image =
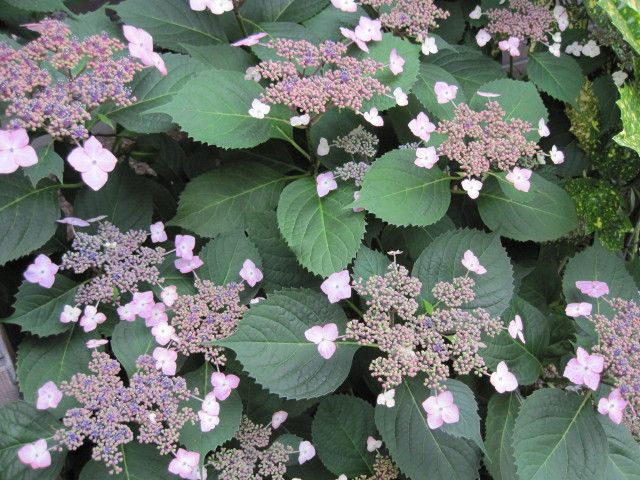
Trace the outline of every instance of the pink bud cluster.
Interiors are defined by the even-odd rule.
[[[92,374],[77,373],[67,382],[63,382],[60,388],[65,395],[75,398],[81,406],[67,410],[63,420],[64,427],[56,432],[54,440],[70,450],[76,450],[87,440],[93,444],[92,459],[105,463],[112,473],[120,473],[123,457],[121,447],[134,439],[133,426],[137,427],[137,440],[141,443],[156,444],[161,454],[166,454],[175,450],[180,430],[187,421],[195,421],[197,417],[191,408],[179,406],[192,395],[182,377],[167,377],[156,369],[154,358],[147,356],[138,357],[137,370],[130,378],[129,386],[125,386],[120,376],[121,365],[106,353],[94,351],[88,367]]]
[[[294,449],[277,441],[269,445],[271,434],[276,428],[273,424],[268,426],[256,424],[244,417],[241,423],[240,428],[235,437],[238,446],[234,448],[221,448],[213,454],[210,464],[217,472],[219,480],[261,480],[265,479],[284,480],[289,457],[294,453]]]
[[[436,132],[447,137],[437,148],[438,155],[445,156],[451,160],[457,162],[468,177],[480,176],[494,168],[498,170],[508,172],[520,162],[530,162],[535,156],[539,148],[535,142],[526,139],[525,134],[532,130],[532,126],[526,121],[519,119],[505,120],[505,112],[497,102],[490,101],[486,105],[486,109],[479,112],[474,111],[465,103],[459,104],[455,110],[454,119],[442,121],[438,126]]]
[[[361,3],[373,7],[381,12],[379,18],[383,27],[401,34],[407,36],[422,38],[426,37],[430,29],[437,28],[437,20],[443,20],[449,17],[449,12],[436,6],[433,0],[362,0]]]
[[[612,377],[622,396],[628,401],[630,406],[636,413],[640,412],[640,306],[634,301],[624,300],[617,297],[609,301],[615,312],[613,318],[608,318],[601,314],[595,314],[589,318],[594,324],[600,341],[594,350],[604,357],[604,367],[607,373]]]
[[[372,276],[365,282],[360,280],[352,285],[358,294],[365,298],[368,308],[362,319],[351,320],[347,325],[346,338],[362,344],[375,344],[383,354],[372,361],[370,367],[373,376],[378,379],[385,391],[400,384],[403,377],[413,377],[420,373],[426,374],[425,384],[431,388],[442,389],[442,384],[450,375],[450,363],[458,374],[489,374],[478,350],[482,347],[481,336],[485,334],[493,336],[501,331],[502,325],[499,319],[493,318],[483,309],[465,310],[457,308],[475,299],[473,289],[475,282],[469,277],[455,278],[452,283],[440,282],[435,286],[432,292],[442,306],[428,315],[419,315],[417,299],[422,286],[419,280],[410,276],[406,268],[393,262],[384,276]]]
[[[123,233],[110,222],[100,222],[96,234],[77,232],[72,244],[72,249],[62,257],[61,268],[80,274],[89,271],[98,272],[97,276],[79,287],[75,299],[77,305],[94,305],[98,303],[118,304],[122,293],[134,293],[138,291],[138,286],[142,281],[156,286],[161,281],[158,267],[163,261],[165,250],[160,247],[151,248],[143,245],[147,238],[147,232],[134,230]]]
[[[373,465],[373,474],[369,475],[364,474],[354,477],[353,480],[396,480],[400,478],[400,472],[397,466],[392,461],[390,458],[378,452],[375,457]],[[341,479],[339,476],[337,480],[343,480],[347,478],[344,474]]]
[[[102,104],[112,102],[120,106],[131,104],[135,99],[127,85],[144,66],[131,57],[116,55],[126,47],[119,41],[104,34],[93,35],[82,40],[75,38],[65,24],[57,20],[45,19],[36,24],[28,24],[27,28],[38,32],[40,36],[19,49],[13,49],[4,44],[0,45],[0,100],[9,102],[5,113],[10,119],[9,127],[33,130],[42,128],[55,137],[68,137],[79,139],[89,137],[84,123],[91,118],[90,111]],[[63,82],[49,73],[48,65],[65,77]]]
[[[510,0],[509,4],[507,8],[496,8],[487,10],[486,14],[489,19],[489,23],[485,28],[490,34],[499,34],[509,37],[515,37],[524,42],[529,39],[533,41],[543,42],[547,39],[547,34],[551,32],[554,21],[554,17],[549,9],[544,5],[538,5],[528,0]]]
[[[169,320],[169,325],[175,330],[175,349],[186,356],[198,353],[204,354],[206,359],[220,365],[224,365],[226,361],[223,348],[210,345],[213,341],[225,338],[232,334],[247,308],[241,303],[239,295],[244,289],[244,285],[232,282],[220,287],[209,280],[195,280],[196,293],[192,295],[179,295],[173,305],[173,315]]]
[[[387,89],[381,82],[374,77],[377,71],[385,68],[383,64],[367,58],[361,60],[345,55],[347,48],[344,44],[331,41],[326,41],[317,46],[305,40],[276,39],[267,44],[282,60],[266,60],[257,65],[256,69],[259,74],[271,81],[260,101],[270,104],[282,104],[307,114],[315,114],[324,112],[328,106],[350,109],[359,112],[364,101],[371,99],[374,95],[386,93]]]

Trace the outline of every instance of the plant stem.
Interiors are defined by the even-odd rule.
[[[242,19],[239,14],[239,8],[240,7],[236,6],[233,11],[234,11],[234,15],[237,23],[243,35],[243,37],[247,37],[247,33],[243,23]]]
[[[308,152],[305,151],[293,138],[287,137],[288,142],[300,153],[310,162],[312,162],[312,159]]]
[[[629,256],[631,260],[635,259],[637,257],[640,241],[640,217],[635,226],[631,240],[629,252]]]
[[[81,188],[83,185],[82,181],[77,183],[69,184],[59,184],[52,186],[52,188],[69,189],[77,188]]]

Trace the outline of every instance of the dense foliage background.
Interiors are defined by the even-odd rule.
[[[0,316],[16,355],[16,381],[23,399],[0,407],[0,479],[261,479],[456,479],[587,480],[640,479],[640,307],[637,303],[640,283],[640,87],[636,79],[640,49],[640,6],[636,0],[547,1],[543,0],[129,0],[108,2],[75,0],[0,0]]]

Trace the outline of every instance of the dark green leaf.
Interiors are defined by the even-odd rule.
[[[221,27],[219,17],[208,12],[199,12],[191,10],[187,1],[168,2],[164,0],[127,0],[114,8],[124,23],[144,29],[152,35],[156,44],[165,48],[181,52],[183,52],[182,44],[199,45],[208,45],[214,43],[226,43],[227,39]]]
[[[374,410],[372,406],[363,400],[356,397],[344,395],[336,395],[325,398],[320,403],[312,424],[312,432],[313,444],[322,463],[332,472],[336,475],[344,474],[350,476],[356,476],[362,474],[372,475],[374,455],[367,451],[367,438],[375,435],[376,429],[374,419]]]
[[[74,215],[83,218],[89,218],[106,215],[106,220],[112,223],[124,231],[131,229],[147,230],[151,222],[153,204],[151,190],[144,186],[148,180],[141,176],[137,176],[127,165],[120,165],[114,172],[110,174],[108,182],[98,191],[94,191],[85,186],[78,194],[74,203]]]
[[[564,480],[568,479],[595,480],[603,480],[607,458],[607,439],[593,409],[590,395],[579,395],[555,389],[542,389],[535,392],[522,403],[514,428],[513,441],[515,459],[520,480]]]
[[[144,355],[152,355],[154,348],[158,346],[151,332],[151,328],[146,326],[144,319],[138,318],[134,322],[119,321],[114,328],[111,340],[111,347],[116,357],[127,373],[131,377],[137,370],[136,363],[139,356]]]
[[[501,68],[500,64],[483,55],[476,50],[471,48],[459,47],[458,50],[443,50],[434,55],[430,55],[425,59],[426,63],[438,66],[450,73],[453,77],[457,79],[466,97],[471,98],[481,86],[487,82],[505,77],[505,73]]]
[[[355,212],[347,206],[353,202],[353,190],[345,185],[321,198],[317,194],[315,180],[308,178],[302,178],[288,185],[282,193],[277,210],[278,223],[281,233],[302,265],[312,272],[325,277],[344,269],[355,256],[365,231],[365,221],[364,214]]]
[[[4,405],[0,410],[0,475],[7,480],[57,480],[65,462],[66,452],[50,451],[52,461],[51,466],[45,469],[34,470],[18,461],[17,451],[26,444],[34,442],[42,437],[46,440],[49,447],[54,446],[53,436],[56,430],[62,426],[49,412],[36,410],[31,404],[21,401]]]
[[[377,404],[375,412],[376,424],[385,444],[397,466],[412,480],[451,479],[472,480],[476,478],[479,465],[479,456],[477,450],[470,441],[452,436],[440,430],[430,430],[421,403],[432,394],[417,378],[403,380],[402,384],[396,388],[395,400],[397,404],[392,409]]]
[[[531,184],[529,192],[518,191],[511,182],[507,181],[504,174],[497,174],[486,181],[481,191],[478,206],[482,219],[491,230],[503,236],[522,241],[546,241],[558,239],[578,227],[578,221],[573,200],[563,189],[533,172],[530,180]]]
[[[569,55],[563,53],[559,58],[548,52],[537,52],[529,54],[527,66],[527,74],[529,78],[541,90],[555,98],[575,106],[582,86],[583,80],[582,71],[579,65],[574,58]]]
[[[289,122],[290,112],[284,106],[272,106],[270,113],[263,119],[253,118],[248,112],[254,99],[259,98],[264,89],[258,83],[244,79],[244,73],[219,70],[209,70],[197,74],[185,83],[177,94],[167,103],[150,111],[168,114],[195,140],[225,148],[249,148],[265,142],[270,138],[290,138],[292,129]]]
[[[485,444],[487,452],[484,463],[494,480],[517,480],[515,461],[512,444],[513,430],[518,413],[520,402],[515,393],[503,394],[503,395],[495,393],[489,401],[486,420],[486,431]]]
[[[170,129],[173,123],[171,116],[166,113],[153,113],[152,110],[166,104],[181,88],[184,84],[198,72],[206,68],[193,61],[187,55],[169,54],[162,54],[168,72],[166,76],[161,75],[155,68],[143,70],[137,74],[129,86],[132,90],[132,94],[136,97],[136,102],[128,106],[116,107],[108,113],[108,117],[131,131],[143,133],[157,133],[164,132]]]
[[[636,480],[640,479],[640,447],[627,428],[623,425],[616,425],[607,416],[599,416],[598,418],[606,434],[608,443],[608,457],[606,469],[604,477],[607,480]]]
[[[252,161],[225,164],[222,168],[208,172],[190,181],[180,197],[177,215],[170,223],[184,228],[206,237],[213,237],[220,233],[226,233],[245,228],[248,223],[248,217],[251,213],[272,210],[277,205],[279,197],[285,183],[285,177],[278,171],[268,166]]]
[[[63,159],[54,151],[54,142],[52,141],[49,143],[36,149],[38,159],[38,163],[31,167],[24,169],[24,173],[29,177],[34,188],[36,187],[40,180],[51,175],[54,176],[61,181],[63,177],[64,163]]]
[[[264,300],[250,308],[241,321],[235,334],[218,343],[234,350],[245,370],[261,385],[273,393],[286,398],[297,399],[314,398],[333,392],[345,379],[350,369],[352,359],[357,346],[338,343],[336,353],[326,361],[317,350],[316,345],[306,340],[304,332],[312,326],[336,323],[340,332],[344,334],[347,319],[343,311],[338,305],[330,304],[324,295],[311,290],[299,289],[291,289],[273,293]]]
[[[200,452],[202,463],[206,454],[231,439],[238,430],[242,417],[242,402],[237,392],[233,391],[229,397],[220,403],[220,423],[212,430],[208,432],[202,432],[199,423],[192,424],[188,423],[182,428],[180,438],[188,450]],[[215,369],[210,363],[206,362],[200,368],[185,375],[189,389],[198,388],[199,398],[203,398],[212,390],[210,378]],[[188,403],[195,412],[201,409],[201,401],[192,398]]]
[[[301,267],[295,256],[282,237],[278,228],[276,213],[272,211],[260,212],[249,215],[247,228],[250,240],[256,245],[262,259],[263,265],[264,282],[263,287],[268,291],[277,290],[284,287],[319,287],[319,279]]]
[[[0,179],[0,265],[23,256],[40,247],[53,236],[57,225],[56,221],[60,216],[56,191],[60,187],[47,181],[37,188],[33,189],[30,182],[20,171],[9,175],[3,175]]]
[[[515,296],[507,310],[503,313],[502,318],[505,328],[518,314],[522,318],[523,326],[523,334],[526,343],[522,343],[519,339],[513,339],[506,330],[493,337],[484,337],[483,342],[488,346],[479,351],[490,369],[495,370],[499,362],[505,361],[511,372],[515,374],[520,385],[529,385],[535,382],[542,372],[543,366],[541,362],[549,343],[549,329],[544,315],[529,303]]]
[[[532,130],[524,136],[529,140],[538,141],[540,138],[537,128],[540,119],[548,120],[548,113],[544,104],[539,94],[534,85],[530,82],[526,82],[509,79],[493,80],[480,86],[479,91],[499,94],[499,97],[489,98],[476,94],[471,97],[470,106],[475,110],[480,110],[484,108],[486,103],[492,101],[498,102],[505,112],[505,120],[519,119],[527,121],[531,125]]]
[[[241,16],[255,22],[302,22],[312,17],[318,13],[329,3],[328,0],[248,0],[242,4],[240,11]]]
[[[402,226],[412,225],[417,226],[424,226],[432,224],[441,219],[445,214],[449,205],[451,197],[449,186],[450,181],[448,176],[436,167],[429,169],[419,167],[414,165],[415,155],[415,149],[400,149],[388,153],[375,161],[365,176],[359,199],[355,204],[363,207],[381,219],[392,224]]]
[[[79,372],[86,372],[91,356],[91,352],[85,345],[86,341],[96,336],[91,334],[84,334],[76,323],[73,328],[62,334],[44,339],[29,337],[20,344],[17,356],[17,367],[16,371],[20,389],[27,401],[35,403],[37,396],[37,390],[50,380],[59,386],[61,382],[69,380],[71,376]],[[51,411],[59,416],[75,403],[70,397],[64,397],[57,408]]]
[[[357,254],[353,266],[353,271],[352,278],[356,281],[361,278],[364,282],[371,277],[376,275],[383,276],[386,272],[390,261],[383,253],[372,250],[364,245],[362,245]]]
[[[110,474],[104,463],[92,460],[87,463],[82,470],[79,480],[174,480],[175,476],[168,472],[169,456],[161,457],[157,449],[154,445],[145,445],[133,441],[121,447],[123,458],[122,464],[125,468],[123,472],[118,474]]]
[[[65,305],[75,305],[74,299],[78,284],[61,275],[57,275],[53,286],[49,289],[24,281],[21,286],[16,296],[13,315],[4,320],[9,323],[19,325],[21,329],[42,337],[61,333],[71,328],[72,324],[59,322],[59,317]]]

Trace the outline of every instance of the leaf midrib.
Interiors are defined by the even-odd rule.
[[[540,464],[538,468],[529,478],[533,478],[537,476],[538,472],[545,466],[554,454],[558,448],[560,444],[564,442],[566,437],[568,433],[572,428],[578,416],[582,411],[584,407],[591,398],[591,394],[589,394],[584,396],[584,398],[581,404],[572,418],[567,427],[551,451],[546,457],[544,461]]]
[[[420,406],[413,393],[408,383],[403,379],[402,381],[410,395],[412,402],[417,410],[420,417],[426,430],[432,438],[433,442],[437,447],[442,457],[450,468],[452,472],[456,471],[454,467],[447,457],[444,452],[440,446],[439,442],[437,441],[420,410]]]

